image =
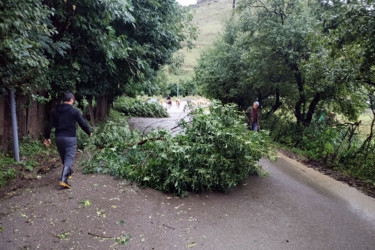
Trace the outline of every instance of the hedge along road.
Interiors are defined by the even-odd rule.
[[[57,186],[60,168],[54,169],[27,188],[3,197],[0,202],[0,249],[152,249],[336,249],[375,249],[375,200],[344,184],[334,180],[279,154],[278,160],[274,163],[263,159],[260,164],[271,174],[267,177],[251,177],[242,185],[227,194],[212,192],[194,194],[182,199],[150,189],[140,188],[125,181],[104,175],[83,175],[77,170],[71,182],[74,187],[70,190],[62,190]],[[158,121],[153,119],[131,119],[131,124],[143,128],[163,126],[175,127],[175,118],[181,117],[182,109],[170,108],[171,118]]]

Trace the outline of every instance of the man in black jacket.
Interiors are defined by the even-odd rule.
[[[92,134],[88,125],[79,111],[73,107],[74,99],[74,95],[69,92],[65,92],[63,98],[63,103],[59,105],[52,111],[49,123],[45,130],[45,137],[44,144],[48,147],[51,142],[50,137],[51,131],[54,126],[55,130],[55,140],[63,165],[63,169],[61,179],[59,185],[65,188],[71,188],[71,186],[66,179],[70,178],[73,173],[72,167],[73,169],[74,160],[77,149],[77,145],[76,124],[77,122],[84,131],[85,131],[91,138]]]

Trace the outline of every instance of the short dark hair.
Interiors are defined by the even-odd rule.
[[[65,92],[63,95],[63,102],[67,102],[71,100],[73,98],[74,100],[74,95],[70,92]]]

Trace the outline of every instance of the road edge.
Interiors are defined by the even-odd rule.
[[[375,222],[375,198],[367,195],[362,192],[354,187],[351,187],[346,183],[336,180],[331,177],[324,174],[297,161],[286,156],[279,152],[277,161],[273,163],[279,168],[279,169],[288,174],[294,176],[298,175],[302,179],[309,185],[313,187],[323,189],[327,191],[333,195],[348,203],[350,208],[355,212],[368,219]]]

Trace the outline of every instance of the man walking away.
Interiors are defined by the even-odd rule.
[[[77,150],[77,146],[76,123],[78,123],[83,130],[84,130],[91,138],[92,134],[88,125],[79,111],[73,107],[74,101],[74,95],[69,92],[65,92],[63,98],[63,103],[57,106],[51,113],[50,119],[48,125],[45,130],[45,137],[44,144],[48,147],[51,143],[50,137],[51,131],[54,126],[55,130],[55,140],[63,165],[61,180],[59,183],[59,185],[65,188],[71,188],[71,186],[68,182],[68,178],[71,178],[73,171],[73,167],[75,155]]]
[[[254,105],[250,107],[246,110],[245,115],[248,126],[248,127],[250,130],[259,131],[260,129],[260,114],[259,101],[258,103],[257,101],[252,104]]]

